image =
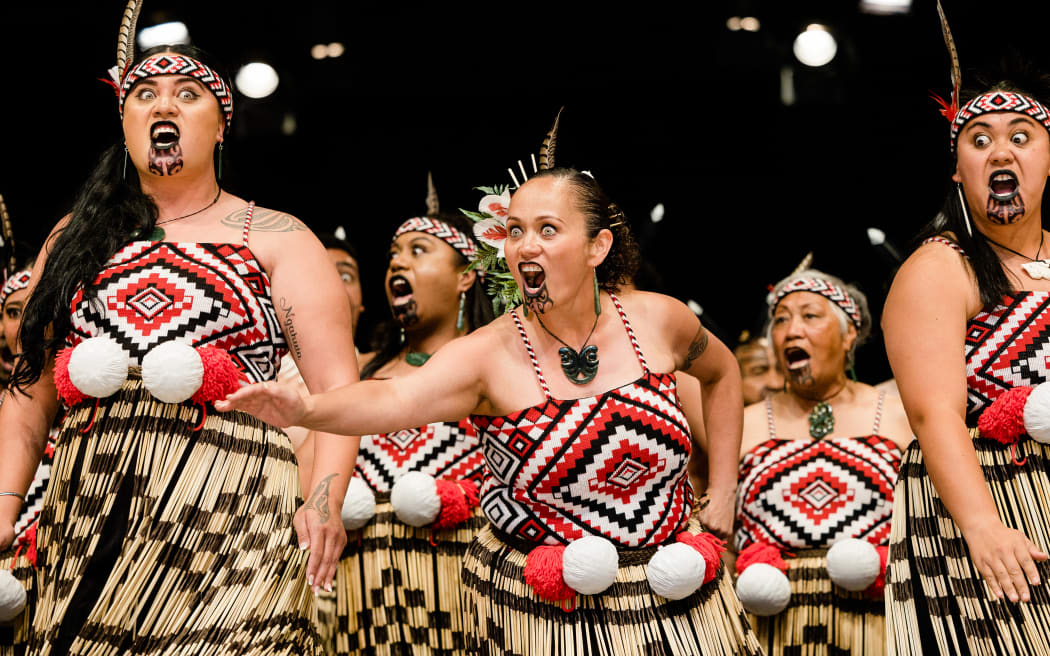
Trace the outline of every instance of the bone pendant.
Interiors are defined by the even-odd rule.
[[[1036,280],[1045,279],[1050,280],[1050,263],[1046,260],[1038,260],[1022,264],[1022,267],[1028,276]]]

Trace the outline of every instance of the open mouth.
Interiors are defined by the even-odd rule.
[[[173,123],[169,121],[160,121],[152,125],[150,133],[151,145],[158,150],[167,150],[172,148],[178,144],[180,138],[178,127]]]
[[[389,281],[388,286],[391,293],[391,307],[396,308],[402,307],[413,301],[413,294],[411,285],[403,276],[394,276]]]
[[[519,263],[519,272],[521,273],[523,282],[527,292],[533,293],[538,292],[545,282],[545,273],[542,267],[538,264],[527,262]]]
[[[810,360],[810,355],[804,349],[797,347],[787,347],[784,352],[784,357],[789,370],[799,369],[809,364]]]
[[[990,177],[989,187],[992,199],[1001,202],[1012,200],[1019,192],[1019,186],[1016,174],[1008,170],[999,170],[992,173]]]

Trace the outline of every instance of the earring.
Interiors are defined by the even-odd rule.
[[[219,142],[218,146],[217,169],[217,181],[221,182],[222,178],[222,160],[223,146],[223,142]]]
[[[465,291],[460,294],[458,311],[456,323],[456,327],[457,331],[463,331],[465,324]]]
[[[599,286],[596,273],[596,269],[593,269],[593,270],[594,304],[596,317],[601,315],[601,307]]]
[[[122,180],[126,181],[126,171],[127,165],[128,151],[126,145],[124,147],[124,153],[122,171]]]
[[[972,238],[973,234],[972,227],[967,204],[963,192],[961,184],[957,184],[957,191],[960,201],[961,208],[968,236]]]

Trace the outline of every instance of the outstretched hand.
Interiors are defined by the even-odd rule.
[[[305,400],[295,387],[268,381],[262,383],[247,385],[222,400],[215,402],[214,407],[221,412],[240,410],[248,413],[272,425],[283,428],[300,424],[306,410]]]

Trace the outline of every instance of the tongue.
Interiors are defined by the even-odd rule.
[[[993,182],[992,186],[992,190],[996,195],[1000,195],[1012,193],[1015,188],[1015,183],[1011,181],[1007,181],[1003,182]]]

